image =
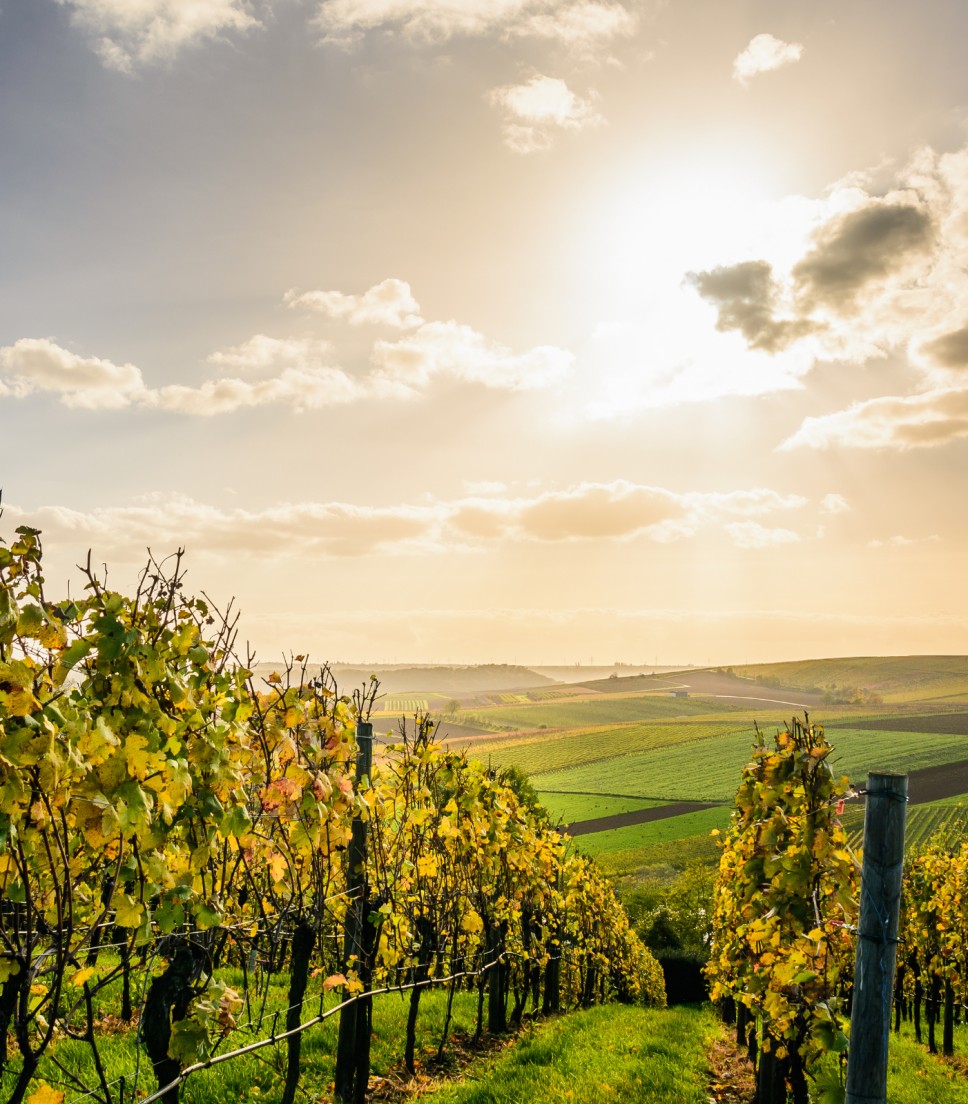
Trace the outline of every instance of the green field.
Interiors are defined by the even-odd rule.
[[[935,836],[956,840],[962,838],[968,831],[968,795],[964,800],[942,801],[910,806],[907,811],[905,831],[905,846],[908,851],[925,845]],[[861,848],[863,840],[863,809],[851,810],[851,816],[843,818],[844,827],[848,830],[850,843],[855,849]]]
[[[753,714],[709,720],[708,716],[694,720],[662,720],[649,723],[636,723],[577,728],[570,731],[531,734],[487,741],[480,749],[492,762],[501,765],[515,765],[532,775],[614,759],[637,753],[720,738],[725,735],[744,735],[751,744],[753,736]],[[584,790],[590,787],[549,785],[548,789],[565,789]],[[612,792],[627,794],[633,791],[620,788]]]
[[[754,736],[749,731],[722,735],[675,746],[623,755],[578,766],[532,774],[532,782],[539,791],[552,790],[624,794],[664,800],[731,801],[738,785],[741,770],[751,757]],[[951,762],[964,756],[964,736],[936,734],[917,734],[844,729],[836,733],[835,752],[831,760],[835,772],[863,782],[869,770],[893,770],[904,771]]]
[[[479,708],[479,717],[489,729],[515,728],[519,731],[472,742],[468,752],[500,766],[514,765],[526,772],[556,821],[566,823],[620,814],[652,804],[682,800],[732,803],[743,766],[751,759],[756,721],[768,740],[787,718],[782,704],[732,703],[704,697],[673,698],[665,692],[649,693],[653,680],[643,679],[630,691],[619,678],[587,689],[545,687],[536,700],[518,701],[520,692],[505,693],[503,704]],[[967,759],[968,657],[928,656],[818,660],[733,668],[735,675],[759,679],[778,688],[825,692],[830,688],[865,688],[881,697],[882,704],[814,706],[809,718],[826,726],[835,750],[831,760],[834,770],[862,786],[870,770],[911,771]],[[584,847],[594,850],[608,870],[624,875],[658,864],[679,867],[691,857],[715,858],[706,828],[719,814],[715,811],[694,824],[696,814],[579,837]],[[915,805],[909,812],[909,841],[923,841],[941,826],[962,824],[950,801],[938,811]],[[856,838],[862,829],[863,809],[859,803],[848,807],[843,820]],[[662,676],[671,685],[676,675]]]
[[[723,829],[729,822],[730,808],[721,806],[637,825],[632,825],[576,837],[575,844],[581,851],[596,858],[601,855],[634,850],[651,849],[660,844],[676,841],[699,835],[708,835],[714,828]]]

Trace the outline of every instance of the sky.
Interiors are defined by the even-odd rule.
[[[959,0],[743,0],[0,0],[0,537],[24,523],[43,530],[48,593],[77,592],[88,550],[113,587],[130,591],[144,562],[185,548],[186,587],[240,610],[240,637],[265,661],[293,651],[331,662],[728,664],[829,656],[968,652],[968,66],[968,7]]]

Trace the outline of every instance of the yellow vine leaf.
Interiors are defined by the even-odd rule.
[[[46,1083],[42,1083],[40,1087],[27,1098],[27,1104],[64,1104],[65,1096],[64,1092],[60,1090],[56,1090]]]

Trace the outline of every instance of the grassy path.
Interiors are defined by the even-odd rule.
[[[708,1045],[721,1031],[712,1011],[687,1008],[657,1010],[611,1005],[592,1009],[541,1024],[500,1057],[462,1082],[421,1097],[428,1104],[546,1104],[551,1101],[575,1104],[706,1104],[709,1097]]]
[[[725,1051],[732,1049],[727,1032],[711,1008],[677,1007],[662,1011],[610,1004],[541,1023],[494,1059],[477,1065],[460,1081],[420,1095],[420,1104],[616,1104],[705,1104],[744,1100],[743,1084],[728,1077],[723,1085],[713,1079],[710,1062],[714,1052],[721,1067]],[[891,1104],[968,1104],[968,1062],[963,1056],[952,1061],[932,1056],[913,1040],[906,1024],[903,1035],[891,1037],[887,1096]],[[968,1026],[959,1030],[955,1048],[963,1054],[968,1047]],[[820,1099],[817,1085],[811,1099]]]

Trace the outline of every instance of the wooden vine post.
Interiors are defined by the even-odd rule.
[[[864,851],[846,1091],[846,1104],[886,1103],[887,1095],[887,1065],[903,864],[908,780],[906,775],[870,773],[868,777],[864,833]]]
[[[368,1080],[372,998],[361,996],[342,1007],[340,1015],[334,1085],[336,1098],[343,1104],[364,1104]],[[369,889],[366,876],[367,854],[367,824],[359,812],[353,817],[347,863],[347,886],[348,902],[344,939],[344,970],[354,968],[366,989],[369,982],[367,934],[369,902]],[[372,770],[372,724],[358,720],[356,727],[357,752],[355,781],[358,792],[364,778],[369,780]]]

